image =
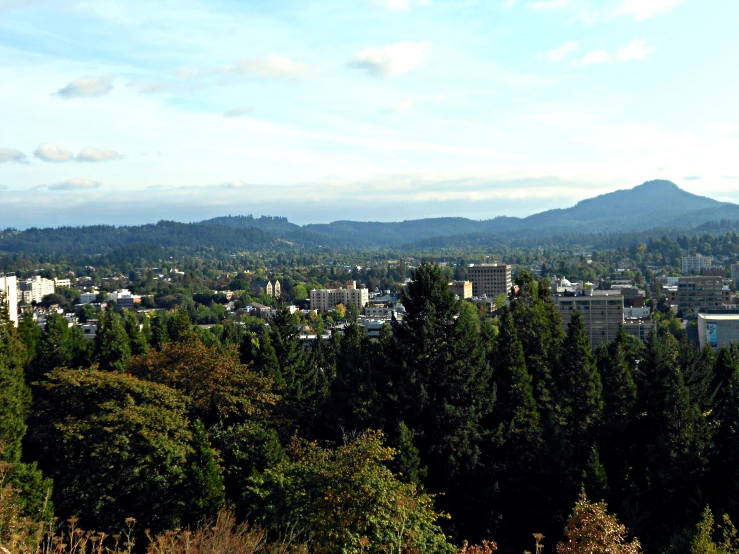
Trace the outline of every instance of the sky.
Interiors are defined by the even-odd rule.
[[[97,224],[131,224],[170,219],[190,222],[227,214],[279,215],[301,224],[345,219],[387,221],[452,215],[485,220],[500,215],[523,216],[656,179],[668,179],[690,192],[739,203],[739,75],[737,71],[739,2],[722,0],[135,0],[0,0],[0,228]]]

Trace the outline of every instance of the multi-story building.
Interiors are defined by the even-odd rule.
[[[4,300],[7,303],[10,321],[17,325],[18,321],[18,305],[17,282],[16,276],[11,273],[7,274],[0,274],[0,292],[3,292]]]
[[[701,309],[717,309],[721,308],[722,300],[723,278],[715,276],[695,276],[691,277],[681,277],[678,282],[677,297],[677,302],[679,309],[685,313],[694,313]]]
[[[682,256],[682,273],[687,275],[694,272],[698,272],[703,269],[707,269],[711,268],[711,262],[712,260],[710,256],[703,256],[699,254],[695,256]]]
[[[278,298],[281,296],[281,286],[279,280],[275,280],[274,284],[270,281],[267,282],[266,289],[266,294],[273,297]]]
[[[739,282],[739,264],[733,264],[730,266],[731,274],[731,279],[736,282]]]
[[[457,295],[460,300],[471,298],[473,295],[473,287],[472,282],[468,281],[454,281],[448,284],[453,293]]]
[[[562,318],[562,325],[566,329],[571,320],[573,311],[578,310],[582,314],[584,323],[590,339],[592,347],[612,341],[617,335],[620,327],[624,322],[624,296],[613,291],[596,291],[588,290],[586,295],[578,296],[554,296],[556,307]]]
[[[346,304],[351,303],[361,310],[369,303],[369,293],[367,289],[363,287],[357,289],[355,281],[348,281],[346,288],[330,289],[314,289],[310,291],[310,306],[311,310],[322,311],[333,311],[338,304],[348,305]]]
[[[480,297],[484,295],[488,297],[493,297],[503,294],[509,294],[512,286],[512,266],[505,264],[471,264],[468,268],[467,274],[469,279],[472,283],[472,292],[473,296]]]
[[[646,340],[654,326],[654,322],[649,319],[642,318],[629,320],[624,322],[624,329],[627,334],[634,336],[644,341]]]
[[[697,325],[699,344],[702,349],[707,344],[716,350],[723,345],[729,346],[733,342],[739,341],[739,314],[735,313],[727,314],[704,314],[702,313],[697,315]]]
[[[80,295],[80,304],[88,304],[96,302],[99,294],[99,291],[93,289],[93,290],[86,292],[82,292]]]
[[[70,288],[71,286],[71,279],[67,278],[65,279],[54,279],[55,285],[55,286],[59,287],[63,287]]]
[[[37,276],[24,280],[18,282],[19,299],[28,304],[32,302],[40,302],[44,296],[55,293],[55,284],[53,280],[43,278],[43,277],[36,275]]]

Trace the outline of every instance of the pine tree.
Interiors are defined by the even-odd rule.
[[[131,350],[131,355],[135,356],[139,355],[143,355],[147,353],[149,348],[149,344],[145,332],[142,331],[141,326],[134,312],[127,310],[124,313],[124,322],[126,333],[128,337]]]
[[[122,319],[120,315],[112,310],[106,310],[101,316],[95,338],[95,354],[100,368],[104,370],[115,371],[123,371],[127,363],[131,356],[131,349],[128,336]]]
[[[729,349],[724,344],[719,351],[715,362],[713,380],[711,385],[714,397],[713,406],[720,409],[727,398],[729,385],[734,379],[735,375],[739,373],[739,365],[732,357]]]
[[[188,495],[190,502],[188,513],[189,519],[195,524],[204,516],[213,517],[226,502],[224,482],[221,470],[216,461],[216,455],[208,440],[205,427],[201,420],[194,420],[192,427],[193,455],[188,482],[191,488]]]
[[[567,434],[572,442],[576,463],[584,462],[582,457],[590,451],[593,427],[600,422],[603,408],[602,385],[582,316],[579,311],[573,311],[563,348],[562,361],[558,376],[558,392],[559,410],[563,417]]]

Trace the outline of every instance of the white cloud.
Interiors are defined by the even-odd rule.
[[[643,58],[650,54],[655,49],[645,46],[645,40],[639,39],[634,39],[628,44],[618,50],[618,59],[624,61],[639,59]]]
[[[73,160],[73,153],[55,145],[45,143],[38,146],[34,152],[34,156],[39,159],[46,162],[67,162]]]
[[[227,73],[231,73],[249,76],[253,75],[263,77],[279,79],[301,79],[309,77],[312,71],[309,64],[295,61],[283,56],[276,55],[272,55],[262,58],[252,58],[220,68],[218,72]],[[198,76],[203,74],[188,67],[188,71],[194,76]]]
[[[408,110],[412,106],[411,102],[407,101],[403,101],[383,110],[382,109],[382,113],[390,115],[393,114],[402,113]]]
[[[578,46],[578,42],[570,40],[559,46],[551,49],[546,52],[543,57],[552,62],[558,62],[562,61],[575,51],[577,50]]]
[[[675,7],[684,2],[686,0],[623,0],[622,5],[616,11],[616,15],[628,16],[632,16],[638,21],[643,21],[656,15],[662,13],[669,12]]]
[[[248,106],[242,106],[240,107],[236,107],[228,110],[223,113],[223,117],[230,117],[228,118],[244,116],[252,112],[252,108]]]
[[[587,53],[578,63],[578,65],[586,66],[594,64],[604,63],[610,61],[610,54],[603,50],[598,50]]]
[[[110,76],[102,76],[98,77],[92,76],[88,76],[77,79],[71,82],[61,89],[58,90],[56,94],[61,97],[67,99],[89,97],[96,97],[104,95],[111,91],[114,85],[112,85],[114,78]]]
[[[102,185],[100,182],[87,179],[75,178],[57,182],[51,185],[44,186],[49,190],[62,191],[88,190],[98,188]]]
[[[76,158],[79,162],[101,162],[114,160],[122,158],[121,156],[117,151],[93,148],[94,147],[84,147],[79,153]]]
[[[25,161],[26,155],[22,152],[16,149],[6,148],[0,148],[0,163],[14,162],[18,163],[22,163]]]
[[[350,63],[351,67],[364,70],[371,75],[386,78],[398,76],[406,74],[421,64],[426,58],[430,46],[429,42],[415,42],[405,41],[379,48],[368,48],[360,51]]]
[[[138,88],[141,94],[153,94],[170,92],[173,87],[172,83],[163,81],[131,81],[125,86],[130,87]]]
[[[546,11],[562,9],[566,8],[570,6],[570,0],[539,0],[534,2],[527,4],[527,7],[535,11]]]
[[[392,10],[406,11],[411,9],[413,7],[420,7],[427,6],[431,3],[430,0],[373,0],[373,5]]]

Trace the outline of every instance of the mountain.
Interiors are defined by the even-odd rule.
[[[0,232],[0,252],[51,255],[75,252],[90,255],[115,252],[117,256],[135,257],[156,248],[183,252],[225,251],[232,252],[267,249],[304,248],[356,249],[361,248],[429,248],[523,244],[532,245],[566,241],[580,244],[597,242],[600,235],[620,235],[624,241],[634,234],[721,229],[739,229],[739,205],[718,201],[684,191],[670,181],[653,180],[630,189],[617,191],[581,201],[569,208],[549,210],[523,218],[499,217],[487,220],[474,220],[458,217],[432,218],[394,222],[337,221],[326,224],[297,225],[282,217],[225,216],[190,224],[162,221],[153,225],[125,226],[68,227]]]

